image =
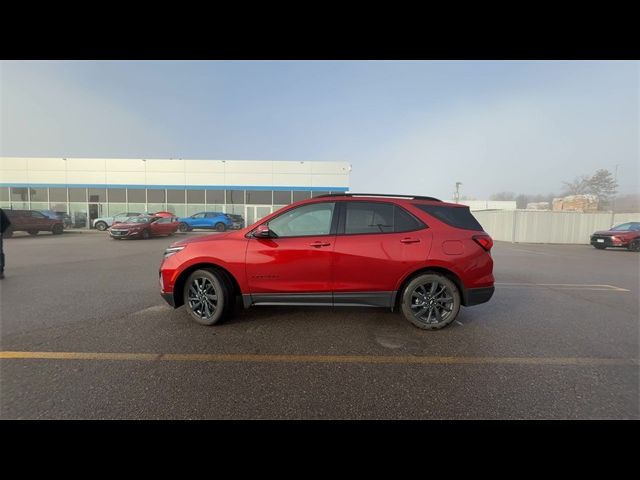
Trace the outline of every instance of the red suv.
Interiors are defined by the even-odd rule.
[[[422,329],[439,329],[451,323],[458,315],[460,307],[487,302],[494,293],[493,262],[490,253],[493,241],[464,205],[445,203],[430,197],[360,194],[328,194],[292,204],[242,230],[195,238],[174,243],[166,249],[160,269],[161,296],[175,308],[184,304],[191,317],[200,324],[209,325],[217,324],[231,311],[236,296],[241,296],[245,308],[254,305],[297,305],[360,306],[399,308],[410,322]]]
[[[11,223],[11,225],[3,235],[6,238],[12,237],[14,231],[25,231],[33,236],[37,235],[40,231],[49,231],[55,234],[62,234],[64,227],[63,220],[56,218],[51,218],[41,212],[33,210],[20,210],[4,209],[5,212]]]

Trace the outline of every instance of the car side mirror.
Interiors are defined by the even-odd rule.
[[[257,227],[253,232],[253,237],[258,238],[269,238],[272,236],[268,224],[262,224]]]

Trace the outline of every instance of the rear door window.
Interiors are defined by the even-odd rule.
[[[436,205],[419,204],[415,204],[416,207],[424,211],[439,220],[453,227],[469,230],[479,231],[483,231],[483,228],[471,213],[468,206],[462,206],[456,207]]]
[[[339,231],[345,234],[360,234],[395,233],[412,231],[427,227],[423,223],[401,207],[393,204],[380,202],[366,202],[353,201],[349,202],[344,202],[344,219]]]

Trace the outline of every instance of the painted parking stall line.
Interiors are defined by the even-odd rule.
[[[394,356],[358,355],[301,355],[279,354],[231,354],[129,353],[93,352],[38,352],[16,351],[0,351],[0,360],[61,360],[106,361],[208,362],[263,363],[312,363],[393,364],[454,365],[474,364],[479,365],[501,364],[530,365],[584,366],[636,366],[640,364],[639,359],[621,358],[561,357],[471,357],[398,355]]]
[[[597,290],[606,291],[625,292],[629,292],[630,290],[611,285],[589,284],[561,284],[539,283],[495,283],[494,285],[501,288],[517,288],[538,287],[567,290]]]

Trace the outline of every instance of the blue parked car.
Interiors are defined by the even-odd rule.
[[[179,218],[179,230],[182,232],[190,231],[194,229],[213,229],[217,231],[222,232],[229,228],[233,228],[233,222],[225,213],[219,212],[200,212],[188,217]]]

